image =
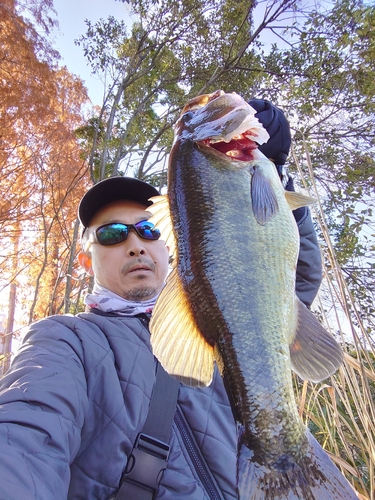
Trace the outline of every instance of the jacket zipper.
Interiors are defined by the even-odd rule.
[[[191,431],[186,421],[181,408],[177,405],[174,421],[182,438],[184,444],[205,491],[208,493],[210,500],[225,500],[215,483],[211,473]]]

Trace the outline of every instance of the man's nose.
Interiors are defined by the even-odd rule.
[[[127,254],[130,256],[145,255],[147,252],[145,245],[145,240],[138,235],[133,228],[132,228],[129,233],[128,237],[126,241],[127,250]]]

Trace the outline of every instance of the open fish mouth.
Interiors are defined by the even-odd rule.
[[[234,137],[233,139],[228,142],[222,141],[217,142],[208,140],[202,142],[206,145],[210,147],[232,159],[242,161],[250,161],[254,159],[253,154],[254,150],[258,149],[258,145],[255,141],[248,138],[245,133],[238,137]]]

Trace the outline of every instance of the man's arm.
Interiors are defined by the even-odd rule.
[[[310,307],[318,292],[322,279],[322,263],[321,254],[315,230],[312,222],[310,210],[305,206],[293,211],[293,214],[297,223],[300,237],[300,247],[296,272],[296,293],[300,300],[308,307]],[[295,191],[292,177],[288,174],[285,189],[289,191]]]
[[[312,221],[310,211],[306,206],[299,210],[301,216],[297,222],[300,238],[300,249],[297,263],[296,278],[296,291],[297,295],[306,306],[310,307],[318,292],[322,279],[322,263],[321,254],[314,227]]]
[[[77,336],[68,328],[49,319],[34,324],[25,338],[23,345],[15,358],[9,371],[0,383],[0,499],[13,500],[27,499],[44,500],[66,500],[70,479],[70,466],[80,446],[80,437],[87,401],[85,376],[81,361],[81,344]]]

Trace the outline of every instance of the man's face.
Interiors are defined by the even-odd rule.
[[[123,242],[110,246],[103,246],[97,243],[91,244],[89,251],[91,259],[91,267],[97,283],[124,298],[133,301],[148,300],[159,293],[164,284],[168,269],[168,249],[162,240],[153,241],[141,238],[132,228],[127,239]],[[115,222],[133,224],[149,218],[151,214],[145,211],[146,207],[138,202],[130,201],[116,201],[105,206],[95,214],[86,231],[90,234],[102,225]]]

